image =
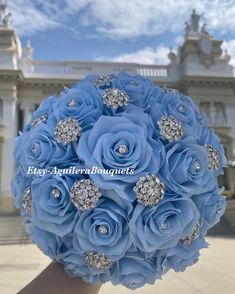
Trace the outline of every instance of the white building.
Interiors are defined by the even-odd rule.
[[[226,150],[227,156],[231,163],[230,167],[226,169],[225,174],[220,180],[225,187],[227,195],[231,197],[234,193],[235,189],[234,160],[233,150],[235,150],[235,79],[233,75],[233,68],[229,63],[230,58],[227,52],[223,52],[221,48],[222,41],[215,39],[205,29],[205,25],[200,26],[200,16],[193,11],[189,23],[186,23],[184,43],[179,48],[177,54],[171,51],[168,53],[169,65],[147,65],[131,63],[98,62],[94,61],[78,61],[70,62],[40,61],[34,60],[32,56],[33,50],[29,42],[21,51],[21,43],[14,30],[9,26],[9,17],[4,4],[0,4],[0,180],[0,212],[9,212],[13,210],[10,188],[10,182],[14,173],[14,162],[12,156],[14,138],[23,125],[30,120],[31,114],[42,100],[46,97],[61,90],[64,85],[69,86],[83,78],[88,74],[99,74],[116,73],[122,70],[135,74],[146,76],[159,85],[179,89],[194,99],[208,116],[210,124],[221,138]]]

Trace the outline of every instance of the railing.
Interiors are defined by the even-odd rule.
[[[31,61],[26,62],[28,63],[22,62],[21,67],[26,77],[33,77],[37,76],[41,77],[62,78],[82,78],[88,74],[99,74],[116,73],[122,71],[126,71],[132,74],[138,74],[157,80],[165,80],[169,79],[169,66],[153,65],[143,65],[132,63],[126,63],[104,62],[89,61],[89,62],[84,61],[78,62],[69,62]]]
[[[168,66],[153,66],[151,67],[141,67],[137,69],[137,73],[143,76],[152,77],[167,77],[168,75]]]

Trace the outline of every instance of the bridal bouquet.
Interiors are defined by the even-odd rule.
[[[33,240],[43,252],[56,262],[62,263],[66,272],[72,277],[80,277],[87,283],[104,283],[110,280],[114,285],[121,284],[131,289],[135,289],[148,283],[152,284],[169,270],[181,271],[198,261],[200,249],[207,247],[205,237],[208,230],[219,221],[225,210],[226,202],[218,187],[217,178],[222,172],[226,162],[223,148],[218,137],[208,127],[206,119],[190,98],[173,89],[158,87],[146,78],[122,72],[114,75],[100,76],[91,75],[70,88],[65,88],[59,97],[52,96],[43,101],[37,110],[33,113],[31,121],[16,138],[14,154],[16,165],[16,176],[11,184],[16,206],[20,211],[28,232]]]

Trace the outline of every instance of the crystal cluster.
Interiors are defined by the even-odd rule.
[[[111,75],[103,75],[99,76],[95,81],[94,79],[93,83],[96,88],[109,87],[111,86],[113,78]]]
[[[68,101],[67,106],[72,107],[76,106],[77,104],[76,100],[74,99],[72,99]]]
[[[66,118],[66,119],[59,121],[54,131],[55,140],[59,143],[63,144],[65,145],[77,140],[80,135],[81,137],[81,130],[82,130],[79,123],[76,119],[72,118]]]
[[[57,188],[53,188],[51,192],[52,197],[57,198],[59,198],[61,195],[61,193],[59,189]]]
[[[197,171],[199,171],[201,167],[199,160],[198,162],[197,160],[195,164],[196,170]]]
[[[26,212],[27,214],[31,214],[32,202],[31,189],[32,188],[28,187],[24,190],[22,200],[22,206]]]
[[[36,119],[35,119],[31,122],[31,126],[34,127],[36,127],[47,120],[48,117],[45,115],[43,115],[41,116]]]
[[[160,120],[157,123],[159,127],[160,131],[160,135],[167,139],[169,142],[178,141],[182,137],[183,133],[182,125],[180,121],[176,119],[172,116],[171,115],[169,116],[162,116]]]
[[[118,148],[118,152],[122,155],[127,153],[128,151],[128,147],[125,145],[120,145]]]
[[[83,211],[95,208],[97,202],[101,196],[102,195],[98,186],[96,186],[94,182],[92,180],[88,179],[82,179],[80,180],[75,182],[72,187],[70,192],[70,196],[72,201],[77,208]]]
[[[200,225],[201,224],[197,223],[191,235],[184,237],[186,238],[181,239],[181,243],[184,245],[190,245],[192,242],[194,240],[198,238],[199,238],[200,234]]]
[[[179,105],[178,110],[179,112],[184,113],[185,111],[185,107],[183,105]]]
[[[89,251],[85,253],[85,260],[87,264],[89,267],[103,271],[105,271],[112,267],[113,263],[110,257],[107,256],[100,252],[94,251]]]
[[[104,226],[99,226],[98,230],[101,235],[106,235],[110,232],[109,231],[108,227]]]
[[[106,89],[102,94],[103,103],[109,107],[110,107],[115,110],[116,109],[119,107],[123,107],[128,105],[129,97],[124,91],[114,88],[110,89]]]
[[[220,165],[220,155],[219,153],[216,149],[215,150],[211,144],[207,144],[205,145],[207,148],[208,153],[209,169],[214,170],[214,169],[218,169]]]
[[[145,206],[153,206],[159,203],[159,201],[163,199],[165,190],[165,186],[164,185],[157,176],[153,174],[148,174],[150,175],[140,177],[139,181],[136,184],[133,189],[136,195],[137,199],[137,201],[141,204]]]

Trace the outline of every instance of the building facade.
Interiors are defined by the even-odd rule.
[[[48,61],[38,61],[33,59],[33,49],[29,42],[22,49],[20,41],[14,30],[9,23],[10,16],[6,11],[6,5],[0,2],[0,212],[10,212],[14,210],[11,197],[10,184],[15,168],[12,155],[14,139],[17,133],[30,119],[32,113],[44,98],[55,93],[59,93],[65,86],[69,86],[83,78],[88,74],[101,74],[116,73],[123,70],[133,74],[139,74],[147,77],[160,86],[165,86],[178,89],[185,94],[191,96],[208,118],[210,125],[220,137],[224,145],[229,163],[229,167],[225,170],[225,174],[220,179],[220,184],[224,186],[226,195],[232,199],[235,189],[234,153],[235,149],[235,79],[233,73],[233,68],[229,63],[230,58],[226,51],[222,51],[221,46],[223,41],[216,39],[207,32],[204,25],[200,27],[200,16],[193,11],[190,21],[186,23],[184,40],[177,53],[170,50],[168,55],[170,64],[164,65],[147,65],[132,63],[122,63],[87,61],[62,62]]]

